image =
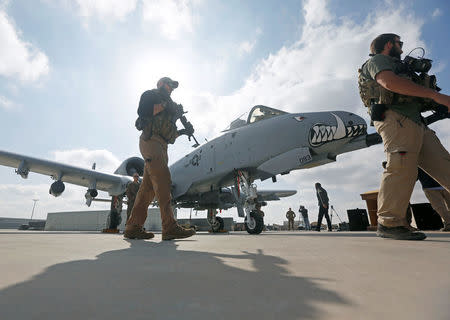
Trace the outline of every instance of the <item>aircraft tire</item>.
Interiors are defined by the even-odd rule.
[[[216,224],[211,224],[211,226],[212,232],[216,233],[224,229],[224,221],[221,217],[217,217],[216,215],[215,220],[216,218]]]
[[[249,226],[248,222],[247,224],[247,219],[245,219],[245,227],[246,231],[250,234],[260,234],[264,228],[264,223],[263,218],[258,212],[254,211],[253,210],[250,214],[250,215],[254,220],[254,226]]]

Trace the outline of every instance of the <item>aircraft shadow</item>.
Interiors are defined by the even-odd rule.
[[[40,274],[27,281],[11,286],[0,291],[0,312],[2,319],[267,319],[314,319],[325,316],[327,310],[322,305],[334,304],[353,305],[348,299],[325,287],[327,280],[292,276],[285,267],[287,261],[279,257],[267,255],[260,249],[255,253],[243,251],[239,254],[225,254],[184,250],[178,250],[176,242],[129,241],[130,248],[104,252],[92,260],[80,260],[53,265]]]

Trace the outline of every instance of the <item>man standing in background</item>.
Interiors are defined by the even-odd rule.
[[[315,185],[318,201],[319,211],[317,224],[316,231],[320,232],[323,217],[324,215],[327,221],[328,231],[331,232],[332,230],[331,220],[328,213],[329,203],[329,201],[327,193],[325,189],[321,187],[321,184],[317,182]]]
[[[304,224],[305,230],[311,230],[311,228],[308,215],[308,210],[302,205],[300,205],[299,212],[301,214]]]
[[[288,230],[294,230],[294,220],[296,216],[294,212],[293,212],[290,207],[286,214],[286,218],[288,219]]]

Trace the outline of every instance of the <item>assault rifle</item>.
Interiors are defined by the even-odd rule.
[[[443,105],[437,105],[430,111],[434,111],[433,114],[430,115],[426,117],[424,117],[424,121],[426,125],[430,125],[430,124],[443,119],[450,118],[450,114],[448,111],[447,107]]]
[[[180,119],[180,120],[184,127],[184,129],[180,130],[180,134],[186,134],[188,137],[188,139],[190,142],[192,137],[195,142],[195,144],[191,147],[195,148],[199,146],[200,145],[196,139],[193,134],[194,133],[194,129],[192,125],[186,118],[184,114],[188,112],[183,110],[183,106],[181,104],[177,104],[177,118]]]

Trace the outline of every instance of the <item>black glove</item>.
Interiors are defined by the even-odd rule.
[[[181,135],[186,135],[190,138],[193,134],[194,132],[194,130],[191,124],[190,127],[186,129],[187,128],[179,130],[178,129],[178,133],[179,137]]]
[[[186,135],[191,136],[193,135],[194,131],[194,129],[191,123],[189,122],[188,121],[185,125],[185,129],[184,130],[186,131]]]

